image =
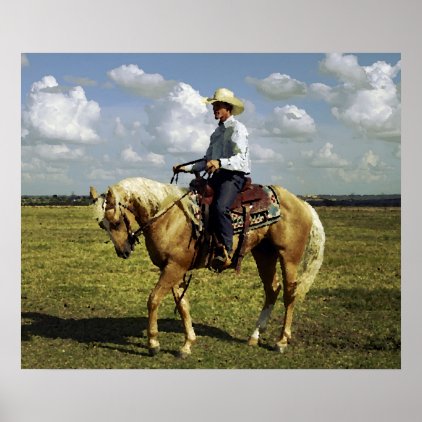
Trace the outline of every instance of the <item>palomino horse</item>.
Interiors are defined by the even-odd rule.
[[[102,228],[107,231],[119,257],[128,258],[133,250],[135,241],[131,226],[136,221],[142,229],[151,261],[161,270],[159,280],[151,292],[148,301],[148,346],[151,356],[159,352],[158,327],[158,307],[165,296],[172,291],[184,326],[185,341],[180,351],[180,356],[185,357],[191,354],[191,346],[196,339],[192,324],[188,301],[184,291],[184,276],[190,270],[195,254],[195,243],[192,232],[193,228],[187,190],[173,185],[161,183],[143,178],[127,178],[110,187],[105,195],[98,196],[95,188],[91,187],[90,194],[93,201],[97,220]],[[255,260],[265,293],[265,301],[254,330],[248,341],[248,345],[257,345],[260,333],[264,331],[281,288],[277,278],[277,262],[280,262],[284,292],[283,296],[285,309],[283,324],[275,349],[283,353],[291,338],[291,329],[295,299],[304,297],[314,280],[322,263],[325,240],[324,229],[316,212],[311,206],[280,186],[272,186],[280,203],[281,219],[273,224],[250,231],[247,237],[246,252],[251,252]],[[238,235],[234,235],[234,250],[237,246]]]

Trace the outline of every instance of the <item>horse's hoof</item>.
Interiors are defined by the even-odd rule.
[[[285,344],[279,345],[281,344],[277,344],[274,346],[274,350],[277,352],[281,353],[281,354],[285,353],[285,352],[287,348],[287,344]]]
[[[248,345],[251,346],[257,346],[259,342],[258,339],[259,338],[254,337],[250,337],[248,340]]]
[[[183,360],[188,358],[189,356],[190,358],[190,353],[183,351],[179,351],[176,356],[177,356],[178,359],[182,359]]]
[[[149,355],[151,356],[155,356],[159,353],[160,349],[160,347],[155,347],[153,348],[149,348]]]

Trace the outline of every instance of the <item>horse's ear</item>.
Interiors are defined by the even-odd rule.
[[[98,198],[98,194],[95,188],[96,187],[90,186],[90,198],[93,203],[95,203],[96,202]]]
[[[118,206],[117,207],[117,202],[116,195],[112,187],[109,187],[109,188],[106,195],[106,200],[105,215],[108,220],[113,223],[117,223],[119,221],[120,217],[120,210]]]
[[[108,209],[115,208],[116,202],[115,195],[112,187],[109,187],[106,194],[106,209]]]

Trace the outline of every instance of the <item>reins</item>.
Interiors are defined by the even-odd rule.
[[[184,197],[188,195],[190,191],[189,190],[178,199],[173,202],[170,206],[160,213],[156,215],[144,224],[137,230],[133,233],[131,235],[135,242],[139,243],[139,237],[142,232],[150,225],[160,217],[168,212],[177,202],[181,201]],[[171,184],[175,181],[177,185],[178,180],[178,176],[179,172],[177,170],[184,166],[197,163],[204,160],[204,158],[194,160],[177,166],[173,171],[173,175],[171,179],[170,184]],[[123,204],[119,203],[119,205],[125,207]]]
[[[185,283],[184,290],[178,300],[174,291],[174,288],[172,288],[172,292],[176,305],[174,309],[174,314],[176,314],[178,305],[179,305],[183,298],[190,284],[192,277],[192,273],[191,273],[186,282],[186,277],[187,273],[185,273],[183,277],[183,282]]]
[[[188,191],[175,201],[163,211],[158,213],[141,226],[134,232],[130,234],[132,238],[135,242],[139,243],[139,237],[143,231],[159,218],[164,215],[173,207],[180,201],[189,194],[189,189]],[[125,205],[119,203],[119,206],[121,206],[128,209]]]

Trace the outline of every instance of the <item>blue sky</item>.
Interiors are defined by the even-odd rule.
[[[252,177],[255,182],[282,185],[296,194],[359,194],[400,193],[401,122],[401,69],[400,54],[339,53],[321,54],[251,54],[247,53],[203,54],[23,54],[21,70],[22,134],[22,194],[87,194],[91,184],[101,191],[124,177],[141,176],[165,182],[170,181],[172,165],[203,156],[216,123],[209,108],[202,103],[201,97],[211,96],[217,88],[227,87],[245,102],[245,112],[238,117],[248,128],[252,165]],[[187,184],[190,177],[184,174],[179,183]]]

